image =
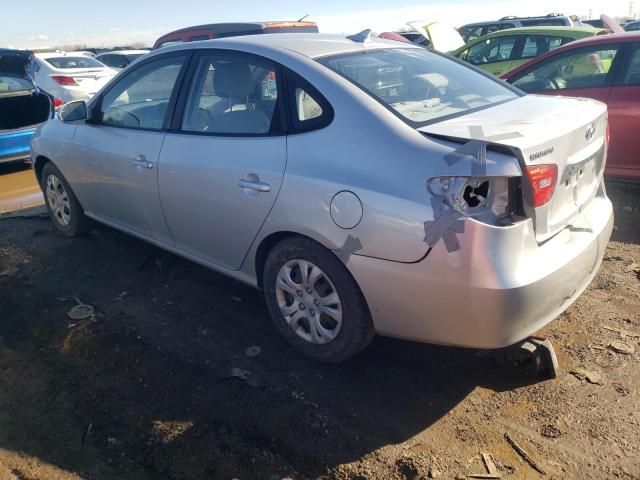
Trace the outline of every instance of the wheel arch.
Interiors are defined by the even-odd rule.
[[[257,285],[261,290],[263,287],[263,277],[266,260],[269,253],[278,243],[287,238],[295,237],[306,238],[317,241],[310,237],[293,231],[278,231],[268,235],[261,240],[256,250],[254,261],[256,276],[256,281]]]
[[[33,164],[33,166],[35,174],[39,184],[41,183],[41,177],[44,166],[48,163],[52,161],[51,160],[45,156],[41,155],[39,155],[34,159]]]

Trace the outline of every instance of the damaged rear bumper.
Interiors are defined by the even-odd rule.
[[[348,266],[361,288],[368,303],[377,333],[383,335],[424,342],[475,348],[499,348],[513,344],[531,335],[563,312],[583,291],[597,273],[613,228],[613,210],[610,202],[602,190],[570,225],[551,239],[540,245],[536,242],[532,222],[528,220],[508,227],[493,227],[467,218],[463,235],[459,235],[460,249],[449,254],[442,242],[438,243],[424,260],[416,263],[401,263],[353,255]]]

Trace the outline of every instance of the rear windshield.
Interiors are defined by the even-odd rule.
[[[414,126],[425,125],[441,118],[481,108],[517,98],[518,94],[499,82],[447,57],[425,49],[380,49],[320,58],[319,62],[353,82],[393,111],[410,124]]]
[[[16,77],[0,75],[0,94],[8,92],[16,92],[26,90],[32,90],[34,87],[32,83],[28,79]]]
[[[45,61],[54,67],[60,69],[92,68],[103,68],[106,66],[98,61],[90,57],[80,56],[72,57],[66,56],[64,57],[56,57],[46,58]]]

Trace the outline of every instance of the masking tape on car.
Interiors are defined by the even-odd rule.
[[[432,198],[431,201],[434,214],[434,220],[424,222],[425,237],[424,241],[432,248],[442,239],[448,252],[450,253],[459,250],[460,246],[457,235],[464,233],[464,217],[457,211],[442,204],[439,200]]]
[[[469,126],[469,132],[471,139],[452,152],[444,156],[445,163],[450,166],[459,161],[467,158],[471,160],[471,176],[486,176],[487,146],[489,143],[521,137],[522,135],[517,132],[509,132],[501,134],[489,136],[485,136],[482,126]]]
[[[363,247],[361,242],[359,238],[348,235],[343,245],[334,251],[334,252],[342,261],[346,266],[352,254],[362,249]]]

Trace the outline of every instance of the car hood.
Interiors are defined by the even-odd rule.
[[[26,76],[34,54],[30,51],[4,49],[0,49],[0,73],[11,74],[13,75]]]

